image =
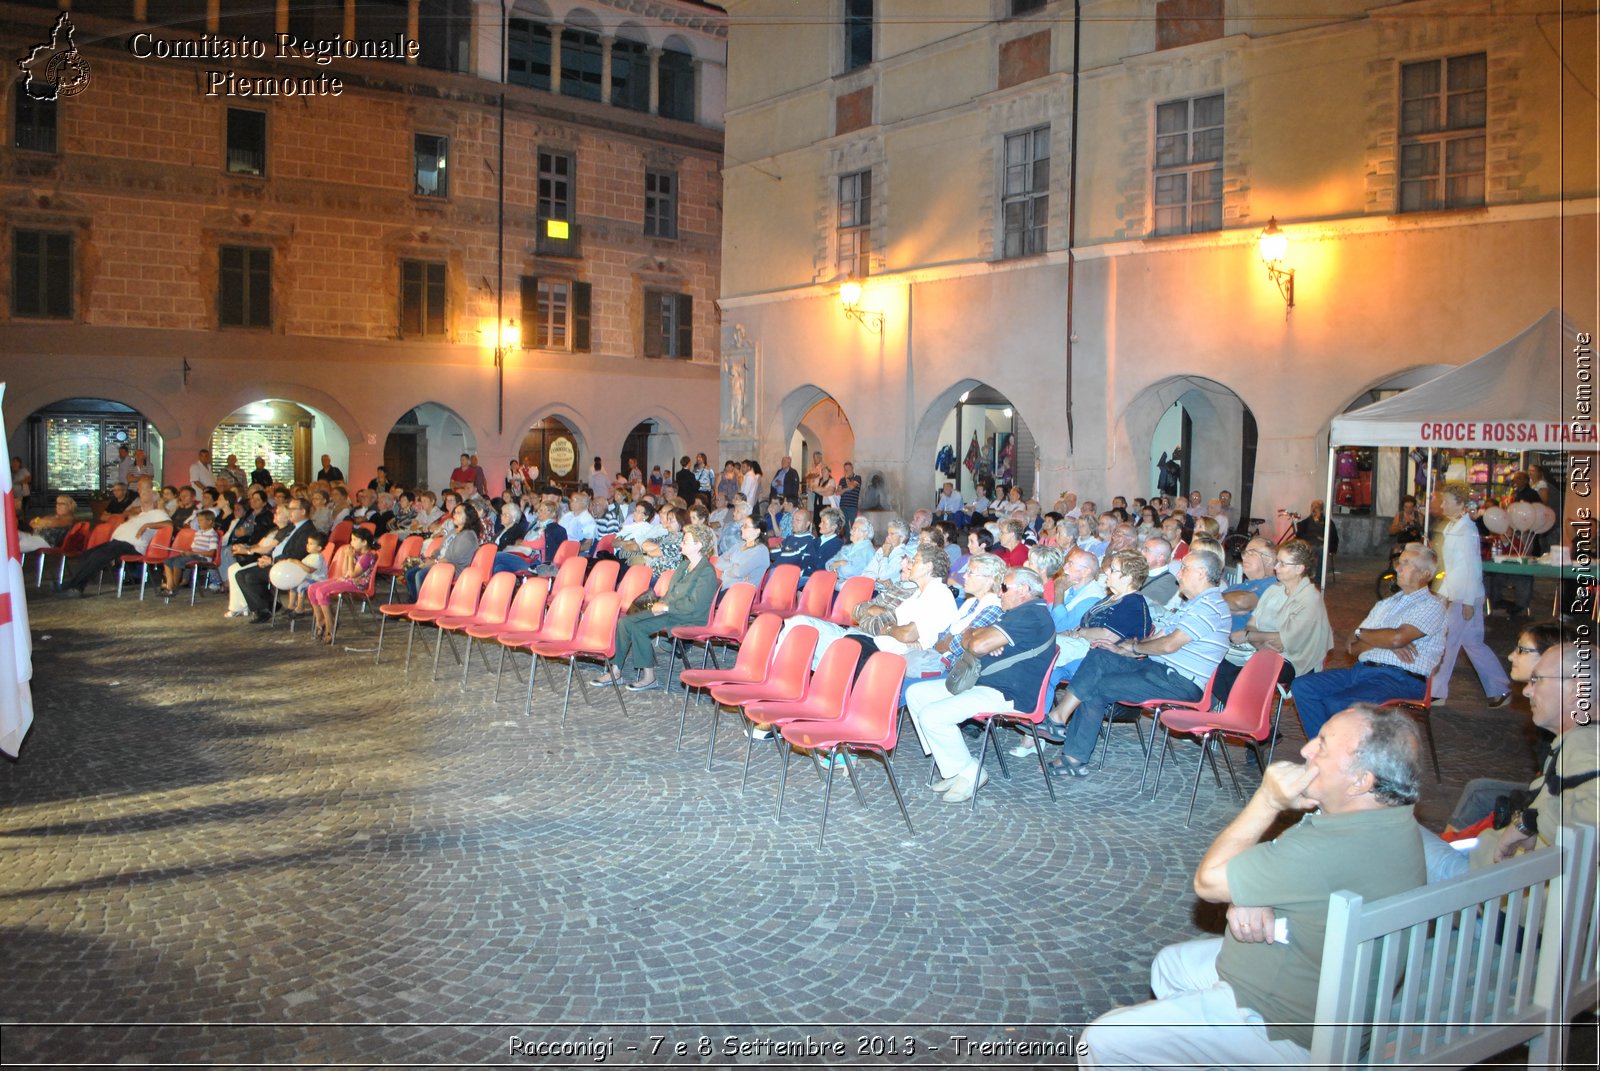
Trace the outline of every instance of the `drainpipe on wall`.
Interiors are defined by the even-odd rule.
[[[1072,451],[1074,437],[1073,394],[1075,252],[1077,167],[1080,105],[1081,30],[1081,0],[1074,0],[1072,96],[1070,127],[1070,148],[1067,204],[1069,213],[1067,244],[1066,346],[1065,388],[1066,392],[1066,423],[1068,453]]]

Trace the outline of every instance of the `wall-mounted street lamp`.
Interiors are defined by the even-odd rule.
[[[1282,266],[1287,253],[1288,245],[1287,235],[1279,228],[1273,215],[1258,237],[1258,250],[1269,277],[1277,286],[1286,303],[1286,309],[1292,309],[1295,303],[1294,298],[1295,270]]]
[[[847,317],[859,323],[871,332],[880,335],[884,334],[885,320],[883,312],[862,309],[861,304],[863,288],[860,282],[852,278],[846,280],[840,285],[839,297],[843,311]]]
[[[520,330],[515,320],[486,320],[480,328],[480,334],[486,344],[492,344],[497,386],[497,409],[500,431],[503,432],[504,398],[504,368],[507,354],[514,351],[520,343]]]

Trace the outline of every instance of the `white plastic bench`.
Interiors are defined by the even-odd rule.
[[[1370,903],[1350,892],[1336,892],[1331,898],[1311,1055],[1313,1067],[1399,1067],[1466,1068],[1524,1043],[1529,1046],[1529,1066],[1563,1066],[1568,1022],[1597,1000],[1595,903],[1596,830],[1561,827],[1556,846],[1447,881]]]

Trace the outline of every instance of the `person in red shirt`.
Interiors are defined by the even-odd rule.
[[[1024,525],[1021,521],[1010,519],[999,522],[999,546],[993,551],[1011,568],[1022,568],[1026,563],[1029,549],[1023,541]]]

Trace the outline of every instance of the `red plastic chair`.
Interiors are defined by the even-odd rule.
[[[641,563],[631,567],[622,576],[617,586],[617,590],[620,595],[624,614],[638,597],[651,588],[652,583],[651,572],[648,565]]]
[[[441,649],[450,632],[464,632],[469,626],[501,624],[505,621],[518,579],[511,573],[493,574],[483,588],[473,613],[465,615],[446,614],[435,621],[437,636],[432,679],[436,678]],[[458,659],[462,664],[462,682],[464,686],[470,658],[472,639],[469,635],[466,658]],[[455,658],[454,641],[450,640],[450,648]]]
[[[1207,682],[1200,697],[1196,700],[1154,699],[1125,704],[1113,703],[1105,710],[1096,747],[1102,747],[1099,765],[1103,770],[1109,752],[1111,727],[1114,723],[1119,706],[1129,707],[1158,716],[1162,710],[1179,708],[1205,712],[1211,709],[1213,702],[1213,689],[1215,678],[1215,672]],[[1145,743],[1141,724],[1137,719],[1134,723],[1145,758],[1145,765],[1147,770],[1150,746]],[[1152,729],[1151,746],[1154,740],[1154,724]],[[1140,791],[1144,790],[1144,781],[1142,777]]]
[[[851,753],[865,752],[877,755],[882,762],[909,832],[915,834],[889,758],[897,742],[899,695],[906,670],[904,657],[881,651],[872,655],[851,689],[840,718],[824,721],[797,721],[780,726],[782,738],[795,748],[828,753],[830,758],[824,790],[824,806],[818,847],[824,843],[834,770],[841,756],[847,765],[860,802],[859,773],[849,764]],[[785,749],[777,814],[780,821],[786,785],[789,752]]]
[[[185,526],[175,533],[169,549],[169,558],[175,558],[190,554],[197,533],[196,529]],[[169,593],[168,600],[172,597]],[[141,588],[141,599],[143,593]]]
[[[828,619],[846,629],[854,624],[853,611],[858,605],[871,599],[875,585],[874,579],[865,575],[848,578],[833,600]]]
[[[381,618],[375,665],[381,658],[381,652],[387,620],[409,617],[412,612],[419,610],[443,610],[448,602],[452,583],[455,576],[455,567],[448,563],[436,563],[425,572],[417,603],[388,603],[378,607]]]
[[[443,618],[469,616],[476,612],[484,584],[484,578],[470,569],[464,570],[455,578],[446,606],[437,609],[418,606],[407,616],[410,622],[406,666],[407,673],[416,628],[420,624],[435,624]]]
[[[613,552],[617,541],[617,533],[608,533],[600,538],[594,549],[595,556]]]
[[[761,681],[747,684],[728,683],[713,685],[709,691],[716,705],[713,712],[710,742],[714,750],[720,710],[724,706],[741,708],[741,719],[748,722],[748,714],[742,710],[745,704],[761,701],[796,701],[805,693],[811,670],[811,665],[819,635],[814,626],[796,625],[781,641]],[[741,794],[745,788],[754,741],[753,730],[755,722],[747,724],[744,772],[741,782]]]
[[[715,645],[738,646],[744,637],[750,621],[750,608],[755,596],[755,585],[741,583],[722,591],[707,625],[684,625],[673,627],[670,631],[673,641],[666,678],[669,682],[678,658],[679,643],[689,646],[704,644],[704,655],[700,668],[704,669],[708,665],[717,666],[712,650]],[[686,649],[683,656],[684,666],[688,665],[689,654]]]
[[[593,562],[584,583],[584,599],[586,603],[593,601],[599,594],[615,592],[621,567],[619,561],[608,559]]]
[[[576,662],[579,657],[601,659],[609,672],[615,657],[616,628],[621,606],[617,591],[601,592],[585,606],[576,630],[570,641],[536,640],[528,645],[535,658],[567,660],[568,670],[561,721],[564,726],[568,711]],[[619,682],[609,689],[615,694],[625,718],[628,714],[621,694],[623,689]],[[530,671],[524,715],[531,714],[533,675]],[[586,704],[592,704],[588,697],[589,683],[579,680]]]
[[[578,555],[581,548],[579,541],[568,539],[558,547],[554,556],[550,563],[559,567]]]
[[[1179,732],[1199,736],[1201,744],[1185,826],[1191,822],[1202,771],[1209,760],[1219,788],[1221,781],[1211,749],[1213,739],[1229,737],[1242,738],[1253,748],[1257,742],[1266,740],[1272,732],[1272,713],[1277,681],[1285,659],[1280,653],[1270,650],[1256,650],[1250,657],[1236,679],[1223,709],[1219,712],[1188,706],[1166,706],[1157,712],[1152,730],[1152,751],[1154,747],[1154,729],[1159,726],[1164,733],[1152,797],[1158,792],[1166,756],[1171,744],[1171,732]],[[1236,797],[1245,801],[1223,740],[1219,740]]]
[[[525,632],[506,632],[496,637],[502,648],[500,668],[502,672],[507,650],[528,650],[531,656],[529,671],[529,687],[531,692],[533,676],[539,663],[539,656],[533,653],[531,645],[537,642],[559,642],[571,640],[576,633],[579,615],[582,607],[582,589],[576,585],[553,591],[538,629]],[[497,672],[495,699],[499,698],[500,678]]]
[[[387,564],[380,563],[377,571],[380,575],[389,577],[391,581],[389,596],[390,602],[394,601],[397,581],[405,572],[405,562],[414,557],[421,556],[425,542],[421,535],[412,535],[405,537],[400,543]]]
[[[1035,707],[1029,712],[981,712],[973,715],[973,719],[983,722],[984,731],[980,746],[973,799],[973,811],[976,812],[977,795],[983,781],[983,768],[988,750],[992,743],[1003,776],[1010,779],[1003,752],[998,741],[993,740],[993,729],[996,724],[1006,725],[1017,729],[1032,739],[1037,759],[1052,802],[1056,799],[1052,777],[1046,764],[1042,745],[1036,731],[1053,706],[1053,689],[1050,684],[1051,676],[1060,653],[1058,649],[1052,652],[1041,681]]]
[[[88,550],[103,545],[111,540],[113,534],[120,522],[114,521],[106,521],[96,526],[92,529],[88,540],[83,549]],[[97,575],[97,593],[104,579],[104,569]],[[120,573],[121,567],[119,563],[118,568]]]
[[[541,627],[544,617],[546,600],[550,584],[550,577],[536,577],[525,581],[516,591],[504,622],[496,625],[469,625],[465,632],[474,640],[494,641],[498,644],[500,637],[512,633],[534,633]],[[501,644],[499,663],[497,667],[497,690],[499,682],[499,674],[503,669],[506,648]]]
[[[1442,783],[1442,776],[1431,726],[1432,680],[1431,675],[1426,683],[1424,696],[1419,699],[1392,699],[1379,704],[1385,708],[1395,708],[1404,710],[1421,724],[1428,746],[1437,781]]]
[[[123,592],[126,565],[141,565],[140,601],[143,600],[151,566],[158,566],[173,554],[171,547],[174,535],[170,528],[162,528],[154,534],[145,552],[141,554],[124,555],[119,559],[116,597],[120,599]]]
[[[672,579],[675,573],[675,569],[670,568],[665,570],[655,582],[654,592],[659,598],[664,598],[670,587]]]
[[[191,581],[191,608],[196,604],[197,597],[202,587],[202,570],[217,569],[220,565],[222,547],[219,542],[217,549],[213,551],[209,558],[195,561],[188,567],[192,570]]]
[[[780,614],[784,618],[800,615],[826,620],[835,594],[836,575],[829,570],[819,570],[811,575],[801,591],[798,604],[794,609]]]
[[[59,546],[45,547],[38,551],[36,588],[42,588],[46,558],[58,558],[59,562],[57,582],[64,580],[64,572],[67,558],[79,555],[86,549],[92,529],[87,521],[79,521],[71,525]]]
[[[586,559],[575,556],[568,556],[558,567],[558,571],[552,586],[555,591],[571,586],[581,587],[584,583],[586,569],[589,563]]]
[[[783,623],[774,615],[763,615],[750,623],[741,643],[735,663],[730,669],[706,668],[683,670],[679,678],[685,689],[677,745],[680,749],[685,729],[690,696],[696,689],[707,689],[716,684],[751,683],[764,679]]]
[[[334,524],[327,538],[327,549],[330,554],[339,547],[350,543],[354,525],[351,520],[344,520]]]
[[[800,566],[791,564],[781,564],[770,568],[759,596],[752,606],[752,614],[772,612],[787,616],[797,608],[799,599]]]

